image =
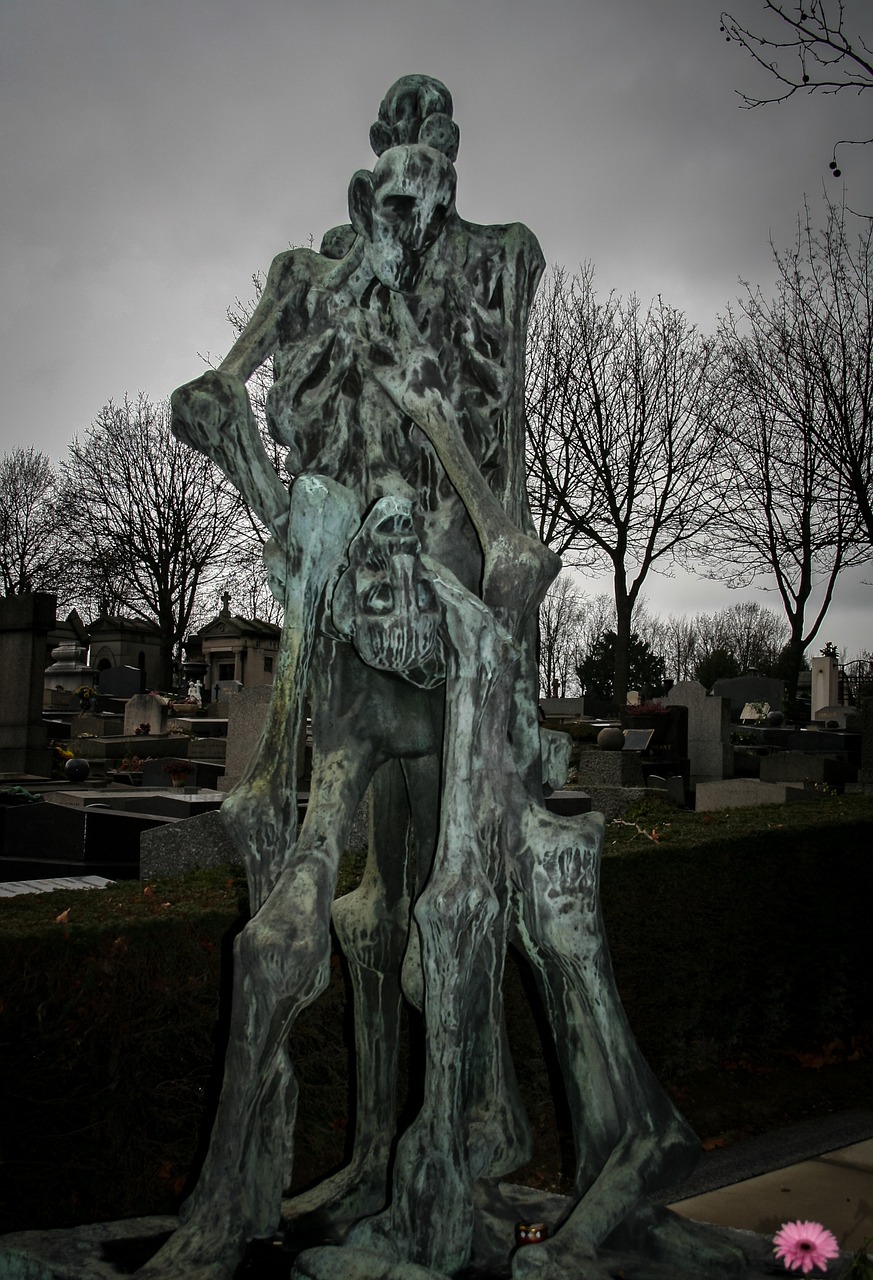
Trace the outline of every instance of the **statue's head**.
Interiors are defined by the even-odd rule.
[[[421,687],[433,687],[445,677],[439,631],[442,618],[441,607],[420,557],[420,543],[413,527],[411,504],[404,499],[385,497],[375,504],[349,547],[349,566],[339,579],[333,594],[330,614],[339,635],[350,642],[365,663],[379,670],[395,673]]]
[[[459,144],[459,129],[452,119],[453,109],[451,94],[442,82],[428,75],[416,74],[402,77],[391,86],[381,103],[377,120],[370,128],[370,143],[377,156],[397,145],[420,143],[441,151],[453,162],[457,157]]]
[[[372,172],[361,169],[353,176],[349,190],[349,207],[352,226],[365,243],[365,254],[371,269],[379,282],[395,292],[411,292],[421,277],[427,252],[438,238],[455,209],[456,174],[453,164],[441,151],[419,144],[406,144],[390,148],[380,156]]]

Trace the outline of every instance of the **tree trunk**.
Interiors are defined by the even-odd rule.
[[[620,708],[626,705],[629,679],[630,644],[633,607],[625,592],[616,587],[615,597],[616,611],[615,671],[613,683],[613,698]]]

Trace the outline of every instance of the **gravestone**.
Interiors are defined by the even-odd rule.
[[[120,715],[83,713],[73,717],[70,723],[70,736],[74,737],[84,734],[95,737],[117,736],[124,732],[124,717]]]
[[[663,700],[668,705],[682,705],[688,708],[688,746],[691,780],[704,779],[709,780],[732,776],[733,768],[733,749],[730,742],[731,724],[730,702],[726,697],[709,695],[704,687],[696,681],[682,681],[673,685]]]
[[[195,775],[195,769],[192,763],[185,757],[173,756],[165,756],[158,759],[144,759],[142,769],[142,788],[170,789],[174,786],[173,778],[174,774],[184,777],[186,783],[194,785]]]
[[[759,775],[762,782],[812,783],[841,789],[847,781],[855,781],[856,770],[843,758],[810,752],[788,751],[778,751],[761,758]]]
[[[0,599],[0,775],[50,777],[52,769],[52,753],[48,745],[48,731],[42,721],[43,679],[45,668],[46,637],[55,623],[56,597],[47,594],[36,593]]]
[[[811,659],[811,715],[813,719],[823,718],[822,710],[838,703],[839,693],[839,669],[836,657],[829,655],[819,655]]]
[[[860,766],[858,774],[858,782],[865,786],[873,784],[873,698],[866,697],[861,700],[859,712],[860,726]]]
[[[136,730],[146,723],[149,727],[148,735],[144,734],[139,736],[157,736],[166,734],[168,713],[166,704],[152,694],[138,694],[129,699],[125,707],[124,722],[124,736],[136,735]]]
[[[555,719],[563,721],[582,719],[584,712],[584,698],[580,696],[564,698],[558,697],[544,697],[539,699],[539,705],[547,719]]]
[[[101,696],[130,699],[144,693],[144,683],[145,675],[138,667],[128,666],[113,666],[99,672],[99,691]]]
[[[272,694],[272,686],[255,686],[248,689],[242,689],[229,701],[226,728],[227,743],[225,758],[225,772],[220,784],[222,790],[229,791],[238,784],[247,769],[258,746],[267,720],[267,713]]]
[[[773,709],[782,707],[784,685],[781,679],[748,674],[737,677],[719,679],[714,682],[712,690],[713,697],[725,697],[730,700],[732,721],[738,721],[744,705],[754,703],[766,703]]]
[[[837,704],[819,708],[814,718],[821,721],[824,725],[854,732],[860,732],[860,718],[857,708]]]
[[[160,876],[178,875],[193,869],[238,864],[238,853],[217,809],[187,819],[179,823],[152,828],[142,833],[140,844],[140,877],[144,879]]]

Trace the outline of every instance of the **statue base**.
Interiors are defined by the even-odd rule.
[[[161,1248],[177,1225],[176,1217],[156,1216],[63,1229],[20,1232],[0,1237],[0,1280],[117,1280],[134,1275]],[[391,1261],[382,1255],[314,1239],[312,1232],[303,1238],[292,1231],[271,1241],[254,1241],[236,1270],[206,1268],[196,1274],[202,1280],[289,1280],[450,1280],[442,1274],[412,1263]],[[512,1280],[514,1253],[540,1249],[537,1244],[515,1251],[515,1221],[561,1222],[572,1202],[562,1197],[511,1184],[501,1184],[501,1195],[516,1217],[512,1221],[480,1209],[480,1240],[489,1241],[480,1260],[455,1273],[451,1280]],[[676,1266],[648,1259],[632,1251],[601,1249],[594,1263],[581,1258],[571,1266],[576,1280],[611,1280],[701,1280],[701,1272],[677,1271]],[[781,1269],[774,1264],[771,1239],[748,1231],[712,1227],[708,1229],[720,1239],[741,1249],[750,1261],[746,1270],[721,1273],[739,1280],[765,1280]]]

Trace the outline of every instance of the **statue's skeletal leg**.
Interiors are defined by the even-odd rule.
[[[511,680],[507,675],[514,653],[506,634],[496,627],[490,611],[456,584],[441,580],[437,588],[446,610],[450,647],[443,771],[444,787],[439,840],[432,873],[414,908],[414,916],[421,936],[426,1034],[425,1098],[420,1112],[398,1145],[391,1204],[381,1216],[363,1221],[350,1233],[349,1244],[451,1273],[469,1260],[473,1227],[473,1174],[467,1121],[477,1037],[485,1032],[476,1022],[493,1014],[493,1005],[476,995],[501,981],[503,948],[487,946],[488,935],[505,927],[507,892],[499,834],[502,816],[494,784],[502,775]],[[494,1155],[480,1150],[474,1155],[480,1167]]]
[[[264,904],[239,935],[234,947],[234,985],[230,1035],[225,1062],[225,1079],[207,1156],[195,1190],[183,1209],[182,1224],[155,1258],[138,1274],[151,1280],[179,1280],[190,1277],[229,1280],[247,1239],[272,1234],[279,1222],[282,1190],[290,1179],[297,1089],[287,1045],[289,1029],[299,1013],[327,986],[331,949],[329,922],[336,875],[352,818],[372,772],[372,762],[364,752],[316,757],[313,770],[313,797],[296,849]]]
[[[602,831],[600,814],[568,820],[529,804],[523,809],[513,875],[517,892],[519,931],[541,986],[555,1040],[571,1110],[577,1154],[576,1205],[553,1238],[535,1249],[520,1249],[513,1263],[513,1276],[571,1280],[586,1274],[583,1263],[598,1275],[593,1259],[598,1248],[616,1229],[636,1215],[648,1194],[678,1182],[692,1170],[699,1156],[699,1142],[661,1088],[644,1059],[630,1029],[615,985],[600,911],[598,889]],[[742,1256],[729,1250],[721,1263],[735,1268]]]
[[[284,587],[285,616],[270,705],[260,743],[244,776],[222,806],[222,818],[240,850],[246,865],[253,913],[262,905],[283,869],[297,835],[297,750],[301,728],[304,724],[307,687],[318,612],[327,582],[341,559],[359,518],[356,500],[347,489],[323,477],[305,475],[297,478],[290,493],[287,544],[283,549],[272,545],[268,567]]]
[[[333,903],[333,923],[349,969],[354,1002],[356,1102],[356,1124],[353,1150],[349,1163],[337,1173],[283,1205],[283,1217],[293,1222],[317,1212],[320,1224],[340,1227],[381,1208],[387,1200],[389,1159],[396,1132],[397,1059],[401,1002],[400,972],[410,924],[408,837],[409,813],[404,776],[398,761],[389,761],[373,776],[370,792],[370,833],[368,859],[360,886]],[[430,756],[431,768],[438,763]]]

